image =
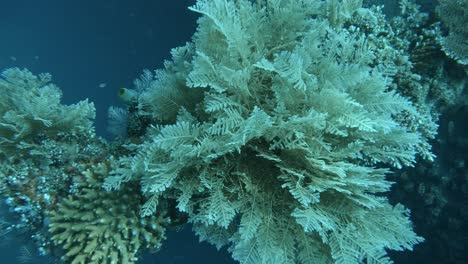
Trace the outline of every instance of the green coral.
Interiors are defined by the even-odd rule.
[[[101,163],[84,172],[81,178],[74,178],[74,185],[77,191],[58,203],[57,209],[50,213],[50,226],[49,230],[52,234],[52,241],[65,250],[62,259],[67,263],[136,263],[138,259],[138,254],[143,248],[158,249],[165,238],[165,226],[169,220],[162,217],[163,211],[159,212],[157,216],[152,216],[141,218],[139,213],[140,203],[140,197],[137,186],[127,185],[118,192],[108,192],[102,191],[102,181],[107,174],[109,164]]]
[[[242,263],[343,263],[391,263],[385,251],[410,249],[423,240],[412,231],[408,210],[401,205],[391,206],[382,193],[389,191],[391,183],[386,180],[387,169],[382,166],[414,166],[416,155],[431,157],[428,141],[433,135],[420,133],[410,122],[423,116],[411,102],[391,88],[392,77],[387,70],[395,66],[393,61],[379,56],[398,53],[389,43],[380,47],[368,42],[365,34],[349,25],[355,15],[373,17],[372,10],[359,7],[360,1],[244,1],[200,0],[190,9],[201,14],[193,42],[172,51],[173,60],[165,64],[166,68],[139,83],[151,83],[138,92],[139,114],[144,118],[153,117],[141,144],[129,145],[130,155],[120,160],[120,165],[106,181],[104,186],[108,189],[120,189],[123,182],[139,180],[144,194],[150,197],[142,212],[149,216],[156,210],[154,201],[164,196],[177,199],[177,209],[188,214],[197,235],[219,247],[228,245],[233,257]],[[164,97],[162,91],[169,91],[170,98]],[[188,100],[188,93],[196,95]]]

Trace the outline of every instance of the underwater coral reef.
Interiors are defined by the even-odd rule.
[[[441,182],[423,177],[428,167],[439,162],[432,148],[437,136],[439,117],[445,113],[466,107],[466,43],[452,41],[466,33],[454,22],[465,18],[446,15],[452,5],[443,0],[431,16],[411,1],[400,1],[401,14],[388,19],[380,7],[358,0],[198,0],[190,9],[200,15],[192,41],[174,49],[162,69],[144,71],[131,88],[117,91],[125,106],[109,108],[110,130],[116,137],[111,142],[97,136],[93,126],[95,106],[86,100],[70,105],[61,103],[61,90],[52,83],[50,74],[35,75],[26,69],[13,68],[2,71],[0,82],[0,192],[19,220],[17,224],[2,223],[0,232],[25,229],[42,253],[64,263],[137,263],[143,251],[161,249],[168,228],[190,225],[201,240],[229,251],[233,259],[244,264],[273,263],[392,263],[393,251],[411,250],[428,239],[423,228],[414,232],[410,213],[403,198],[418,192],[431,209],[416,209],[440,222],[435,211],[444,208],[444,190],[450,181],[465,182],[458,195],[467,195],[466,174]]]

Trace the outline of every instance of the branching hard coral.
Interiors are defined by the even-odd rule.
[[[52,239],[55,244],[62,246],[65,252],[62,258],[65,262],[74,264],[83,263],[136,263],[138,259],[138,254],[144,248],[158,249],[165,238],[165,226],[168,222],[168,219],[163,218],[164,210],[158,211],[158,216],[140,217],[140,195],[136,185],[127,185],[118,192],[108,192],[102,191],[102,181],[108,173],[109,163],[100,163],[84,172],[82,178],[74,179],[77,191],[66,198],[58,204],[58,208],[50,214],[50,226],[49,231],[53,234]]]
[[[19,221],[14,226],[20,230],[26,230],[25,235],[37,244],[40,255],[50,253],[52,246],[45,227],[46,223],[46,214],[55,207],[57,202],[70,193],[74,189],[70,185],[71,179],[93,164],[97,160],[102,160],[107,151],[107,147],[103,140],[96,137],[91,120],[94,115],[94,105],[83,101],[73,105],[60,105],[61,92],[56,86],[50,83],[51,75],[43,74],[36,76],[27,70],[13,68],[3,71],[0,81],[0,90],[3,94],[0,99],[0,194],[6,201],[14,217]]]
[[[143,214],[149,215],[156,210],[154,201],[163,196],[177,199],[177,209],[186,213],[200,237],[220,247],[227,244],[234,258],[242,263],[359,263],[363,261],[375,263],[391,263],[385,251],[410,249],[423,240],[412,231],[408,210],[399,205],[392,207],[382,193],[389,191],[391,183],[385,180],[388,170],[383,166],[413,166],[416,155],[430,156],[430,146],[425,143],[431,135],[423,135],[408,125],[405,118],[397,118],[405,114],[417,120],[421,115],[417,108],[406,98],[397,93],[398,89],[391,89],[392,77],[386,70],[394,66],[393,61],[380,57],[394,51],[391,44],[378,47],[369,42],[364,33],[349,26],[355,15],[372,17],[372,10],[358,7],[359,1],[250,1],[200,0],[190,9],[201,14],[193,42],[172,52],[173,60],[140,95],[140,100],[145,102],[140,115],[154,115],[153,122],[148,128],[142,143],[129,146],[130,155],[120,160],[120,165],[104,183],[106,189],[122,189],[122,183],[134,180],[140,181],[143,193],[150,197],[144,208]],[[161,91],[168,91],[174,103],[167,104],[167,98],[160,98]],[[157,109],[168,109],[171,117],[162,119]],[[182,71],[173,71],[173,65],[184,66]],[[190,93],[198,93],[196,97],[184,98]]]

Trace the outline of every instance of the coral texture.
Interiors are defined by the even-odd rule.
[[[83,179],[75,179],[74,183],[77,191],[58,204],[58,208],[50,214],[50,226],[49,231],[53,234],[52,239],[55,244],[62,246],[65,252],[62,258],[66,263],[78,264],[103,263],[136,263],[140,251],[145,248],[158,249],[165,238],[165,227],[168,220],[162,217],[163,213],[159,212],[158,216],[140,217],[140,198],[136,187],[129,185],[117,192],[108,193],[102,190],[102,182],[108,171],[108,164],[101,163],[83,173]]]
[[[463,65],[468,65],[468,46],[467,42],[468,36],[468,0],[438,0],[439,4],[437,8],[437,12],[441,19],[443,24],[448,30],[448,35],[440,39],[441,45],[443,46],[444,50],[448,56],[453,58]]]
[[[92,120],[95,115],[95,109],[93,104],[85,100],[73,105],[64,105],[60,102],[62,94],[58,87],[50,83],[52,77],[48,74],[34,75],[26,69],[11,68],[2,72],[0,82],[0,93],[5,96],[0,96],[0,155],[13,156],[17,156],[21,153],[25,153],[32,147],[37,144],[41,138],[46,138],[50,139],[65,134],[70,135],[85,134],[90,131],[94,131]]]
[[[117,140],[107,142],[96,136],[92,123],[95,113],[94,105],[85,100],[73,105],[61,105],[61,91],[51,83],[49,74],[35,76],[27,70],[9,69],[2,72],[0,83],[0,192],[21,222],[18,227],[27,227],[42,254],[52,253],[66,263],[136,263],[142,250],[161,248],[167,226],[190,223],[200,240],[228,249],[234,259],[243,264],[278,263],[391,263],[388,250],[410,250],[424,239],[413,231],[409,210],[400,204],[390,204],[387,195],[393,183],[388,178],[389,174],[407,190],[424,195],[428,204],[439,194],[429,181],[416,181],[406,173],[398,180],[401,168],[414,166],[419,159],[433,160],[430,141],[436,137],[438,109],[462,104],[466,74],[462,65],[447,68],[448,59],[436,44],[440,33],[438,25],[414,3],[401,1],[402,14],[390,22],[383,16],[381,7],[362,8],[362,0],[199,0],[189,9],[201,15],[192,41],[171,51],[172,58],[156,71],[145,70],[132,89],[122,88],[118,93],[125,106],[109,108],[109,128]],[[446,39],[461,31],[440,16],[450,31]],[[441,15],[451,3],[441,0],[438,11]]]
[[[385,59],[387,52],[396,53],[390,44],[380,48],[368,42],[364,33],[348,25],[355,15],[376,20],[372,10],[360,8],[361,1],[199,1],[190,9],[201,14],[193,42],[172,50],[172,60],[153,75],[145,73],[138,83],[136,103],[139,115],[144,118],[152,117],[142,143],[129,146],[132,154],[120,160],[120,165],[105,182],[106,189],[120,189],[123,183],[135,179],[141,182],[142,190],[149,198],[142,211],[143,215],[152,215],[157,201],[163,197],[177,198],[177,209],[188,214],[197,235],[219,247],[227,244],[234,258],[242,263],[353,263],[364,261],[375,263],[391,263],[384,250],[408,250],[423,240],[412,231],[407,211],[402,205],[391,206],[382,193],[387,192],[392,184],[384,179],[389,171],[384,165],[398,167],[414,165],[416,155],[431,157],[429,139],[410,125],[422,116],[413,104],[390,87],[393,76],[386,71],[395,66]]]
[[[0,82],[0,90],[8,96],[0,98],[0,163],[0,194],[4,197],[19,221],[10,227],[28,235],[38,246],[41,256],[55,252],[52,257],[61,258],[68,263],[135,263],[141,250],[148,248],[158,249],[165,238],[164,231],[169,220],[163,217],[166,211],[162,207],[158,215],[144,218],[140,217],[140,206],[142,198],[138,186],[128,185],[119,192],[107,193],[102,188],[102,183],[107,173],[108,166],[112,166],[111,147],[104,141],[96,136],[91,120],[94,115],[94,106],[85,101],[69,106],[60,104],[61,91],[50,82],[50,75],[44,74],[37,76],[26,70],[12,68],[3,72]]]

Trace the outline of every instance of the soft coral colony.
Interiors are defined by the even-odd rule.
[[[135,83],[135,89],[120,91],[127,108],[111,111],[117,119],[112,122],[120,137],[111,144],[97,137],[92,126],[94,106],[86,100],[70,106],[60,104],[61,91],[51,83],[48,75],[35,76],[26,70],[10,69],[3,72],[0,87],[0,123],[1,191],[22,221],[17,226],[26,226],[32,231],[34,239],[44,253],[54,252],[67,263],[136,263],[141,250],[161,247],[166,227],[190,222],[198,236],[219,248],[226,246],[234,259],[243,263],[391,263],[386,250],[410,250],[424,239],[413,232],[408,211],[401,204],[391,205],[385,195],[392,185],[385,177],[394,168],[413,166],[417,158],[433,159],[429,142],[436,134],[435,116],[417,95],[404,93],[404,84],[414,81],[409,58],[402,44],[375,35],[392,30],[378,8],[363,8],[361,1],[266,0],[262,1],[200,0],[189,9],[201,14],[192,42],[172,50],[172,61],[166,61],[164,69],[145,72]],[[405,81],[393,77],[399,73],[411,76]]]

